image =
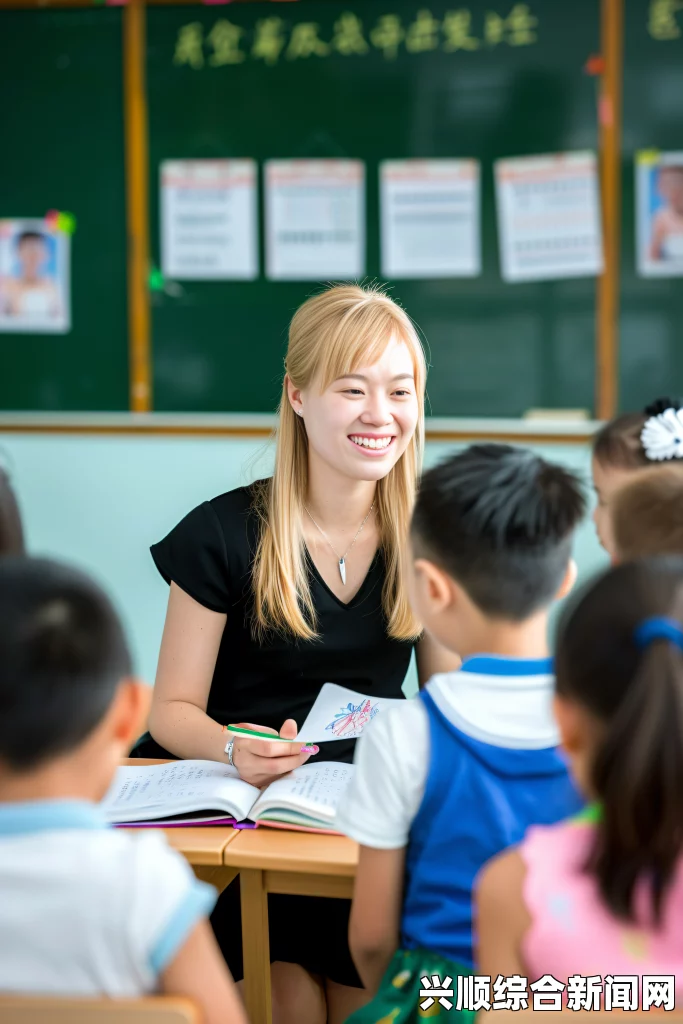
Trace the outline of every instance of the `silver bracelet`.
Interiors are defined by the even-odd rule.
[[[234,738],[230,739],[225,748],[225,752],[227,753],[230,766],[235,767],[233,759],[233,752],[235,740]]]

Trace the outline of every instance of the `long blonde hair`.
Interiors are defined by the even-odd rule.
[[[377,483],[375,505],[386,569],[382,600],[390,637],[402,640],[414,639],[421,629],[409,606],[405,585],[408,531],[424,449],[424,397],[426,370],[424,353],[415,328],[405,311],[380,290],[353,285],[335,286],[306,301],[296,312],[290,325],[285,372],[296,389],[307,389],[317,380],[324,391],[335,379],[377,362],[393,337],[406,343],[412,355],[419,414],[416,430],[409,445],[388,474]],[[280,403],[273,477],[254,487],[254,506],[260,517],[260,534],[253,566],[255,632],[261,637],[272,630],[306,639],[316,639],[316,620],[305,559],[302,523],[308,483],[308,441],[304,422],[296,415],[290,403],[285,379]]]

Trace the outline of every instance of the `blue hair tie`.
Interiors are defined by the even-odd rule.
[[[673,619],[665,617],[651,617],[646,619],[635,629],[634,638],[637,645],[641,650],[646,648],[655,640],[667,640],[683,651],[683,628],[679,622]]]

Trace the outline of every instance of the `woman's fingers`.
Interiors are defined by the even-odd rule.
[[[294,739],[297,735],[297,724],[295,720],[291,719],[287,719],[283,724],[280,730],[280,737],[287,739]]]
[[[299,767],[305,763],[312,754],[306,753],[306,754],[296,753],[298,754],[286,757],[280,757],[273,759],[262,767],[260,765],[256,768],[264,773],[277,776],[285,774]]]
[[[278,733],[272,729],[247,723],[240,723],[240,727],[253,729],[273,735],[273,741],[256,739],[236,734],[233,755],[233,762],[238,769],[242,778],[254,785],[262,786],[304,764],[312,754],[318,753],[319,748],[315,745],[305,747],[303,743],[278,741]],[[297,723],[289,718],[283,725],[279,735],[284,740],[288,739],[295,740],[297,736]]]

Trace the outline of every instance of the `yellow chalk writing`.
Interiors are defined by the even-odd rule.
[[[173,63],[177,65],[188,65],[194,69],[201,69],[204,65],[203,40],[203,29],[200,23],[196,22],[182,26],[179,30],[173,59]]]
[[[418,53],[437,49],[439,45],[439,36],[440,22],[434,18],[429,10],[423,9],[418,12],[415,20],[409,27],[406,34],[405,43],[406,50],[411,53]]]
[[[390,14],[379,18],[377,23],[370,34],[370,39],[374,47],[383,51],[386,60],[396,60],[398,53],[398,49],[405,36],[405,32],[402,26],[401,20],[398,16]]]
[[[243,62],[246,54],[240,50],[240,40],[245,30],[225,19],[219,19],[214,25],[207,37],[207,39],[214,51],[208,62],[214,67],[237,64]]]
[[[331,51],[329,45],[319,38],[319,25],[312,22],[303,22],[293,26],[289,44],[286,51],[286,59],[291,60],[313,56],[324,57]]]
[[[262,59],[267,64],[272,65],[276,64],[285,45],[284,24],[282,19],[278,17],[269,17],[256,22],[254,40],[251,52],[252,59]]]
[[[443,28],[445,39],[443,49],[448,52],[454,52],[458,50],[474,50],[479,48],[480,40],[470,34],[471,24],[471,13],[466,8],[447,12],[444,17]]]
[[[337,52],[346,56],[355,55],[363,55],[368,52],[369,46],[363,34],[363,26],[361,20],[353,13],[347,12],[342,14],[335,24],[332,46]]]
[[[651,0],[648,16],[648,32],[655,40],[669,40],[681,37],[682,30],[677,18],[677,12],[683,10],[683,0]]]

